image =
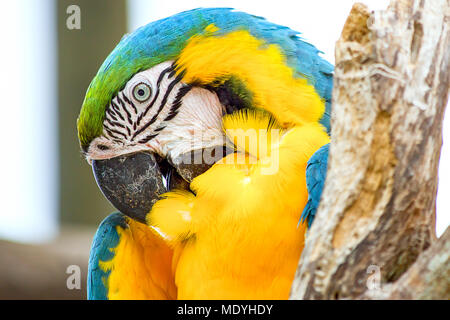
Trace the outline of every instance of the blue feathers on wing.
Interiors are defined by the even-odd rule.
[[[306,220],[308,224],[308,228],[310,228],[314,220],[316,212],[318,208],[322,193],[326,177],[327,171],[328,158],[329,150],[329,144],[326,144],[316,151],[310,159],[309,159],[306,170],[306,182],[308,193],[308,201],[302,213],[300,220],[302,223]]]
[[[91,248],[88,269],[87,291],[89,300],[107,300],[108,291],[107,282],[110,272],[111,271],[105,272],[99,267],[99,261],[110,261],[114,256],[112,249],[118,245],[120,239],[116,227],[120,225],[123,229],[127,227],[126,217],[120,213],[112,213],[102,221],[96,233]]]

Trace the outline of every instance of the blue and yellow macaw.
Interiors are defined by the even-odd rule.
[[[311,224],[318,206],[326,174],[330,125],[330,109],[333,67],[320,57],[318,49],[301,39],[295,31],[269,22],[262,18],[225,8],[212,8],[187,11],[147,25],[124,37],[104,62],[88,88],[78,120],[78,131],[81,148],[92,167],[98,184],[104,195],[120,212],[109,215],[99,226],[92,245],[89,264],[88,299],[287,299],[304,243],[305,231]]]

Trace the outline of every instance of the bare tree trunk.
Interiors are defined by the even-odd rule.
[[[386,285],[382,290],[370,290],[365,292],[360,298],[365,299],[424,299],[449,299],[450,285],[450,228],[448,228],[441,238],[427,250],[419,256],[418,260],[401,276],[399,280],[390,285]]]
[[[399,298],[450,298],[449,231],[430,249],[419,257],[435,240],[435,205],[438,165],[442,140],[442,120],[449,93],[450,75],[450,0],[392,0],[388,10],[370,13],[364,5],[355,3],[336,46],[336,64],[333,93],[332,138],[327,179],[318,213],[308,236],[291,291],[291,299]],[[376,289],[378,278],[381,286],[377,292],[367,288]]]

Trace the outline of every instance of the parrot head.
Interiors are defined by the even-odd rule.
[[[77,123],[81,149],[92,168],[97,182],[105,197],[121,212],[138,221],[145,223],[145,217],[160,195],[174,188],[188,189],[192,179],[206,171],[217,161],[234,150],[223,129],[222,116],[248,109],[259,109],[267,112],[286,128],[296,123],[320,121],[329,128],[329,117],[324,110],[332,91],[330,82],[332,67],[317,55],[317,48],[300,40],[295,31],[268,22],[261,18],[228,9],[216,8],[191,10],[147,25],[124,37],[104,62],[88,88]]]

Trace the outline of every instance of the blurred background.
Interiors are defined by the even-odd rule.
[[[97,187],[89,165],[81,156],[77,138],[76,121],[87,87],[103,61],[125,33],[130,32],[147,23],[182,11],[198,7],[230,7],[260,16],[302,32],[303,37],[324,52],[324,58],[334,64],[334,45],[339,36],[347,16],[353,4],[354,0],[278,1],[172,0],[159,1],[153,0],[21,0],[0,2],[0,26],[3,31],[3,45],[0,51],[2,108],[5,112],[0,130],[3,154],[0,160],[1,185],[0,236],[0,299],[78,299],[86,297],[86,276],[89,248],[97,226],[114,209],[103,197]],[[447,115],[444,124],[444,139],[439,172],[439,185],[437,205],[437,235],[442,234],[450,222],[450,116]],[[373,10],[385,9],[389,0],[361,0]],[[80,18],[78,25],[73,15],[78,13]]]

